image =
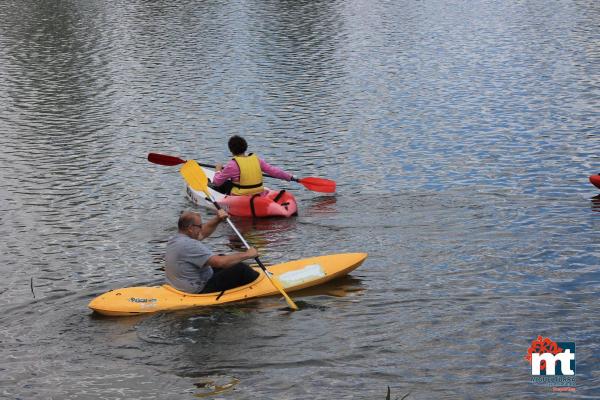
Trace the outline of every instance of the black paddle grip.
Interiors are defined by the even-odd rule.
[[[257,256],[255,259],[255,260],[259,266],[265,273],[267,272],[266,268]]]

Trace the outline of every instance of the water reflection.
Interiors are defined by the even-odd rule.
[[[319,342],[326,346],[333,345],[340,333],[337,329],[331,330],[326,327],[330,324],[332,306],[328,300],[333,296],[337,298],[358,295],[365,289],[361,280],[353,277],[345,277],[319,286],[292,293],[293,297],[302,305],[299,311],[292,313],[283,308],[278,297],[255,299],[247,302],[159,314],[147,317],[136,326],[137,335],[142,341],[157,345],[175,346],[176,364],[169,368],[178,376],[192,379],[194,385],[200,390],[196,393],[202,396],[213,394],[240,384],[250,388],[268,371],[267,375],[281,375],[271,369],[277,365],[287,368],[298,363],[298,367],[325,366],[330,363],[320,360],[320,350],[314,349],[315,337],[319,337]],[[295,320],[299,318],[302,325],[295,328]]]
[[[254,247],[261,252],[268,252],[270,248],[275,248],[290,241],[287,232],[294,230],[297,224],[297,217],[283,218],[237,218],[233,217],[232,221],[240,233],[250,246]],[[232,229],[228,228],[229,233],[227,235],[229,241],[228,246],[234,250],[244,250],[245,248],[242,242]]]
[[[316,296],[328,296],[341,298],[343,297],[360,295],[366,288],[366,287],[362,280],[356,277],[350,275],[346,275],[327,283],[293,292],[293,298],[305,297],[309,297],[309,299],[305,299],[306,304],[316,303],[315,301],[311,301],[310,297]]]
[[[114,317],[91,314],[94,319],[113,321],[122,328],[135,327],[138,337],[146,342],[168,344],[197,343],[208,349],[218,342],[228,340],[218,334],[225,327],[230,327],[234,330],[239,329],[243,331],[255,326],[255,321],[263,318],[257,316],[275,312],[279,315],[285,315],[289,314],[288,308],[282,306],[279,296],[251,299],[247,301],[207,307],[202,307],[170,312],[128,317]],[[314,308],[324,310],[330,307],[325,306],[329,297],[340,298],[358,296],[366,289],[361,279],[347,275],[326,283],[297,291],[290,292],[291,297],[307,307],[300,307],[300,311]]]
[[[592,211],[600,212],[600,194],[591,198],[591,207]]]
[[[333,195],[328,195],[326,196],[319,196],[312,198],[308,200],[303,200],[303,207],[302,211],[304,216],[315,216],[321,214],[335,214],[338,210],[336,206],[337,201],[337,197]]]

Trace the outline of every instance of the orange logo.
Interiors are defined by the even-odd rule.
[[[546,353],[550,353],[556,355],[562,352],[564,350],[559,347],[557,343],[548,338],[544,338],[539,335],[537,339],[532,341],[527,353],[527,355],[523,358],[530,363],[532,362],[532,354],[535,353],[543,354]],[[540,366],[540,370],[546,370],[546,362],[542,359]]]

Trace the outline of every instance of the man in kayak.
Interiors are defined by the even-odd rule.
[[[247,143],[245,139],[236,135],[230,138],[228,142],[229,149],[234,158],[224,165],[216,164],[216,172],[213,178],[211,186],[216,190],[224,194],[239,195],[248,195],[259,194],[264,191],[263,182],[263,172],[275,178],[290,181],[295,177],[279,168],[272,166],[252,153],[246,155]]]
[[[250,248],[246,251],[224,255],[215,255],[201,240],[211,235],[219,224],[229,216],[224,210],[219,210],[218,215],[203,224],[200,214],[193,212],[185,212],[181,214],[178,223],[178,233],[168,241],[166,252],[166,280],[168,284],[179,290],[190,293],[202,293],[219,292],[250,283],[258,277],[259,273],[241,261],[257,257],[259,252],[254,248]]]

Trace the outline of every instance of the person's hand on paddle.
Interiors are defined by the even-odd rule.
[[[251,247],[249,247],[246,251],[245,253],[247,257],[247,259],[257,258],[259,254],[258,255],[258,251],[255,248]]]
[[[226,220],[229,216],[229,215],[226,211],[222,209],[218,209],[217,212],[217,217],[218,217],[220,222],[222,222]]]

